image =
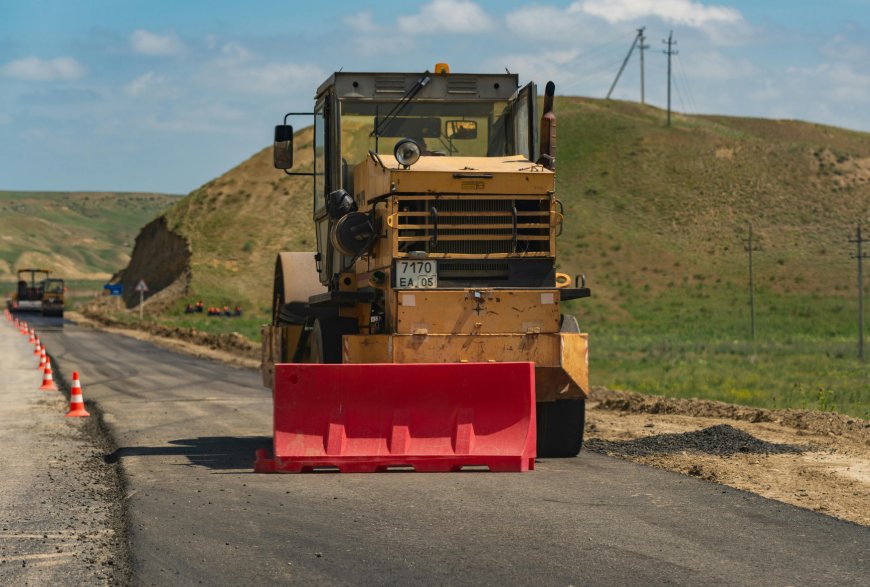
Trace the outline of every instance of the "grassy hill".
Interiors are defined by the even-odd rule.
[[[16,269],[31,266],[50,269],[59,276],[74,282],[106,280],[129,261],[134,239],[142,225],[166,209],[178,197],[158,194],[124,193],[24,192],[0,191],[0,282],[14,282]]]
[[[870,134],[799,122],[711,116],[676,116],[670,129],[661,110],[632,103],[567,97],[556,99],[559,140],[557,186],[567,216],[560,242],[560,268],[569,273],[585,273],[594,296],[571,306],[592,336],[593,383],[648,392],[703,396],[749,404],[832,408],[870,417],[870,370],[854,360],[857,305],[854,262],[848,258],[856,224],[870,215]],[[305,178],[289,177],[273,169],[268,148],[184,198],[167,213],[167,225],[188,240],[191,252],[189,293],[163,317],[167,321],[209,329],[234,328],[256,337],[256,325],[268,315],[274,255],[279,250],[314,250],[314,238],[310,218],[311,186]],[[186,317],[180,313],[181,304],[199,298],[218,305],[241,303],[252,312],[245,323]],[[757,341],[750,338],[745,240],[750,221],[760,250],[754,255],[758,328]],[[310,158],[310,133],[297,142],[299,162]]]

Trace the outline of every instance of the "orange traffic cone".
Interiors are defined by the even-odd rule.
[[[38,338],[36,340],[34,353],[33,354],[37,356],[40,355],[42,347],[41,342]]]
[[[40,361],[38,367],[38,369],[43,371],[45,370],[45,366],[47,362],[47,357],[44,346],[41,350]]]
[[[47,357],[46,359],[43,380],[41,387],[38,389],[42,390],[57,391],[58,389],[55,384],[52,375],[51,364]]]
[[[35,344],[35,339],[36,341],[35,335],[35,331],[32,329],[30,329],[29,334],[29,338],[28,342],[31,344]]]
[[[66,416],[67,417],[88,417],[90,414],[85,409],[78,372],[73,372],[72,379],[72,383],[70,393],[70,409]]]

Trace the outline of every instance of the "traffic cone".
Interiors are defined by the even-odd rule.
[[[29,334],[30,334],[28,342],[31,344],[35,344],[36,339],[35,335],[35,331],[32,329],[30,329]]]
[[[57,391],[58,389],[53,380],[50,359],[49,361],[47,357],[46,360],[42,384],[39,390]]]
[[[37,336],[35,344],[35,349],[33,354],[37,356],[41,353],[41,349],[43,348],[41,342]]]
[[[85,409],[78,372],[73,372],[72,379],[72,383],[70,393],[70,409],[66,416],[67,417],[88,417],[90,414]]]
[[[39,366],[38,364],[38,369],[43,371],[45,370],[45,366],[47,362],[47,357],[44,346],[41,350],[40,359]]]

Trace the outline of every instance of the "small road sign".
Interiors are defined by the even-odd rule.
[[[111,296],[121,296],[123,293],[123,284],[105,284],[102,289],[107,292]]]
[[[140,279],[135,288],[135,291],[144,292],[150,291],[144,279]]]

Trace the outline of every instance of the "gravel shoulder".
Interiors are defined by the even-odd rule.
[[[42,380],[32,345],[5,320],[0,317],[0,353],[4,373],[0,383],[0,469],[0,585],[106,585],[129,584],[130,577],[118,467],[104,464],[103,456],[110,448],[92,405],[90,418],[64,418],[68,408],[68,388],[64,381],[54,378],[63,392],[37,390]]]
[[[596,388],[590,396],[584,449],[703,479],[870,527],[870,422],[839,414],[794,410],[765,410],[703,400],[676,399]]]

